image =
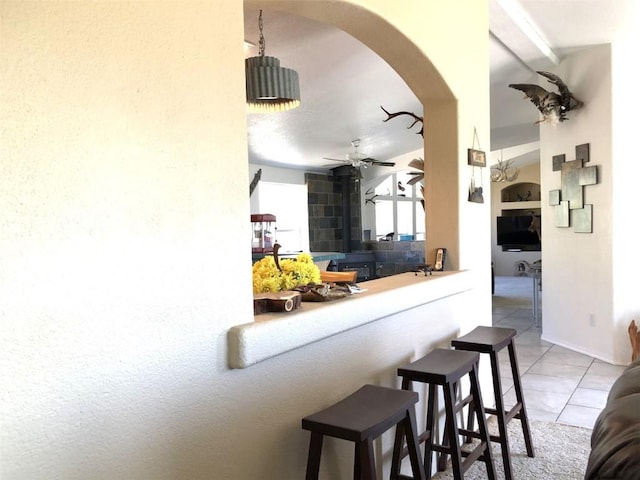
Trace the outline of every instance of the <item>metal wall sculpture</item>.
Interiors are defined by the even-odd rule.
[[[590,161],[589,154],[589,143],[576,146],[576,160],[565,161],[565,154],[553,156],[552,163],[553,171],[561,171],[561,190],[549,190],[549,205],[555,207],[555,227],[573,227],[575,233],[593,233],[593,211],[592,204],[584,204],[584,187],[598,183],[597,166],[584,166]]]

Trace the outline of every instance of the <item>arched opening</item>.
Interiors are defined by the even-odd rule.
[[[444,79],[424,52],[382,14],[346,1],[286,2],[263,0],[249,0],[244,3],[247,8],[278,10],[335,26],[357,39],[386,61],[400,76],[422,104],[424,113],[424,132],[425,180],[426,256],[431,259],[436,248],[443,245],[448,246],[450,267],[457,270],[459,263],[459,209],[457,193],[459,189],[458,168],[458,111],[456,99]]]

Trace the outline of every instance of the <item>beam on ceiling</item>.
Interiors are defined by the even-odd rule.
[[[560,63],[560,57],[551,47],[538,27],[517,0],[490,0],[490,32],[506,46],[517,58],[534,71]]]

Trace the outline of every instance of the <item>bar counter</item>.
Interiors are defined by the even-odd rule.
[[[268,313],[256,316],[252,322],[232,327],[228,333],[228,360],[230,368],[245,368],[262,361],[337,334],[437,300],[461,293],[472,289],[472,277],[469,271],[457,271],[455,272],[435,272],[431,275],[405,273],[377,279],[359,284],[366,292],[350,295],[344,298],[323,302],[303,302],[301,307],[296,311],[287,313]]]

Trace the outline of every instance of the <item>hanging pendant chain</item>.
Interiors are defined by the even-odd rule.
[[[263,33],[263,25],[262,10],[260,10],[259,19],[258,23],[259,27],[260,34],[259,41],[259,56],[263,57],[265,53],[265,41]]]

